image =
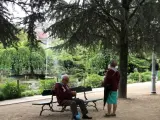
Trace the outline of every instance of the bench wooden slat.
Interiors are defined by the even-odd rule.
[[[45,105],[50,104],[52,103],[48,101],[48,102],[45,101],[43,102],[32,103],[32,105]],[[54,103],[58,103],[56,102],[51,102]]]
[[[85,102],[94,102],[99,101],[104,99],[102,98],[98,99],[93,99],[85,100]]]

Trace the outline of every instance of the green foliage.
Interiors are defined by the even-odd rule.
[[[0,83],[0,91],[2,91],[2,90],[4,86],[4,84],[3,83]]]
[[[26,92],[22,92],[21,96],[23,97],[34,96],[34,91],[24,91]]]
[[[40,80],[40,90],[43,91],[45,89],[52,89],[55,83],[56,83],[56,79],[47,79],[49,80],[45,79],[47,80]]]
[[[19,89],[19,90],[18,92],[17,83],[13,81],[14,82],[8,82],[10,81],[6,82],[2,84],[0,84],[0,102],[1,100],[12,99],[22,97],[24,97],[36,95],[40,95],[41,93],[41,91],[39,90],[28,90],[27,85],[24,85],[20,84]]]
[[[136,73],[130,73],[130,76],[129,74],[128,79],[133,80],[137,82],[139,82],[140,78],[140,73],[138,72],[134,72]]]
[[[5,99],[5,97],[2,91],[4,86],[4,85],[0,83],[0,101]]]
[[[20,97],[20,92],[22,92],[18,90],[17,83],[15,82],[6,82],[4,85],[3,89],[2,90],[3,93],[5,97],[5,99],[11,99]]]
[[[15,56],[11,56],[12,60],[11,63],[12,61],[12,68],[16,74],[20,74],[20,72],[24,71],[24,68],[27,67],[28,67],[29,59],[30,52],[28,47],[20,46],[22,47],[17,48],[19,49],[15,51]]]
[[[127,84],[131,84],[136,82],[135,81],[131,79],[128,79],[127,82]]]
[[[76,77],[74,78],[78,78],[78,81],[82,81],[83,79],[84,77],[85,79],[85,73],[81,72],[80,73],[76,73],[74,76]]]
[[[70,77],[69,87],[70,86],[71,87],[75,87],[79,86],[77,77],[73,75],[68,76]]]
[[[141,73],[141,82],[144,82],[151,81],[151,72],[143,72],[145,73]]]
[[[138,58],[132,55],[130,55],[129,58],[129,64],[132,64],[134,70],[134,68],[137,68],[138,70],[138,72],[146,72],[144,71],[148,70],[150,64],[148,60],[140,58]],[[133,70],[132,69],[132,71],[133,71]]]
[[[158,71],[157,75],[158,73],[158,79],[160,79],[160,71]]]
[[[41,90],[37,89],[39,90],[35,90],[33,91],[34,95],[41,95],[42,94]]]
[[[131,73],[128,77],[128,83],[140,82],[144,82],[151,81],[151,72],[142,72],[144,73],[134,72],[136,73]]]
[[[106,49],[100,49],[102,50],[98,50],[94,52],[93,51],[91,57],[89,58],[90,68],[90,72],[93,73],[98,73],[102,71],[102,70],[104,71],[107,67],[108,69],[108,65],[112,59],[116,60],[118,59],[116,55],[112,50]]]
[[[30,51],[29,47],[25,46],[22,46],[18,47],[18,49],[12,48],[4,49],[0,49],[0,60],[1,58],[0,65],[0,69],[4,71],[6,71],[8,70],[10,74],[10,70],[12,69],[12,73],[17,74],[18,74],[18,75],[23,73],[23,74],[27,72],[28,70],[29,72],[30,65],[31,67],[31,64],[35,71],[36,70],[38,69],[43,70],[45,62],[45,56],[44,51],[43,49],[39,49],[35,50],[32,52]],[[30,58],[31,55],[31,60]]]
[[[19,34],[19,30],[16,25],[13,24],[13,22],[11,22],[11,15],[9,11],[10,11],[7,5],[5,4],[8,4],[8,1],[1,1],[0,4],[1,7],[0,12],[0,22],[1,20],[0,24],[1,28],[0,29],[1,33],[0,31],[0,41],[3,45],[3,46],[7,47],[5,46],[9,46],[13,45],[18,42],[19,39],[18,38],[16,35],[17,35],[18,32]]]
[[[29,89],[28,87],[30,87],[26,84],[20,84],[19,88],[20,86],[20,92],[23,92]]]
[[[4,94],[0,91],[0,101],[4,100],[5,98]]]
[[[89,74],[85,80],[85,86],[91,86],[94,87],[92,88],[101,87],[101,83],[103,79],[103,77],[96,74]]]
[[[39,68],[44,68],[45,64],[44,65],[45,61],[45,56],[42,56],[39,52],[35,51],[36,52],[32,52],[31,55],[31,63],[30,63],[33,67],[35,70]]]

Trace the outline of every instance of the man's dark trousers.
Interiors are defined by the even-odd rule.
[[[83,115],[86,115],[88,112],[87,108],[86,110],[86,105],[85,105],[83,100],[76,98],[72,100],[63,100],[61,104],[61,105],[66,106],[70,106],[71,107],[72,115],[75,116],[78,114],[77,107],[78,104],[80,108]]]

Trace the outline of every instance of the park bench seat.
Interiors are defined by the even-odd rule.
[[[53,108],[53,104],[56,104],[57,102],[58,101],[53,101],[53,97],[56,96],[55,91],[53,90],[45,90],[42,92],[42,96],[44,96],[51,95],[51,99],[50,101],[33,103],[32,105],[42,105],[42,108],[40,112],[40,116],[41,116],[43,111],[46,110],[48,110],[52,112],[64,112],[67,106],[63,106],[58,104],[57,106],[62,107],[62,109],[60,110],[54,110]],[[100,98],[102,99],[97,98],[99,99],[90,99],[89,101],[86,95],[86,92],[92,91],[92,88],[90,87],[86,87],[78,86],[80,87],[71,88],[72,91],[76,91],[78,93],[83,92],[84,94],[84,96],[85,100],[84,100],[86,107],[90,107],[90,106],[94,107],[98,112],[98,109],[96,103],[97,101],[102,100],[104,99]],[[47,106],[50,108],[48,109],[44,109],[45,106]],[[89,103],[93,103],[93,105],[89,105]]]
[[[95,99],[85,100],[86,103],[91,102],[96,102],[104,99],[101,98],[99,99]]]

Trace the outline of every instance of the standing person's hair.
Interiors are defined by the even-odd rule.
[[[110,63],[111,68],[112,67],[116,67],[117,66],[117,62],[114,60],[113,59]]]

